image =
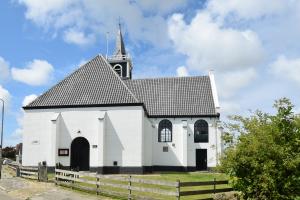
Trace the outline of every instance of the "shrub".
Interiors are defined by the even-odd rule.
[[[230,175],[233,185],[235,189],[242,192],[244,199],[272,200],[285,200],[294,199],[300,196],[300,117],[293,113],[293,106],[288,99],[284,98],[275,102],[274,106],[278,112],[274,115],[264,113],[257,111],[249,117],[235,116],[231,117],[232,123],[227,124],[228,132],[225,136],[228,147],[225,152],[221,160],[221,164],[220,169]]]

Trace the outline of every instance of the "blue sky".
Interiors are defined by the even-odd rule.
[[[300,112],[300,39],[300,2],[296,0],[245,0],[241,1],[233,0],[209,0],[205,1],[195,0],[186,1],[182,0],[141,0],[137,1],[131,0],[45,0],[41,1],[31,0],[0,1],[0,98],[4,98],[7,104],[4,133],[4,145],[14,145],[21,140],[23,116],[22,105],[26,104],[45,91],[85,62],[96,55],[106,53],[106,35],[108,31],[109,45],[109,54],[113,53],[115,36],[117,29],[118,18],[121,19],[127,49],[133,60],[134,69],[133,78],[172,76],[207,75],[209,70],[214,70],[220,100],[222,120],[226,120],[226,114],[247,114],[249,110],[260,109],[267,112],[273,112],[272,105],[275,99],[286,97],[290,98],[295,105],[296,112]]]

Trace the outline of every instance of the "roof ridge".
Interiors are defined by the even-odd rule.
[[[109,65],[109,68],[112,72],[113,70],[114,75],[117,76],[117,77],[128,91],[136,101],[138,103],[142,102],[139,100],[138,99],[134,94],[128,87],[124,82],[124,80],[122,80],[118,74],[114,71],[108,62],[103,56],[103,55],[100,54],[99,56],[105,61],[105,63]]]
[[[151,77],[147,78],[142,78],[138,79],[126,80],[124,81],[134,81],[147,80],[151,80],[166,79],[184,79],[195,78],[199,78],[210,77],[207,75],[204,75],[200,76],[192,76],[176,77],[161,77],[149,78]]]

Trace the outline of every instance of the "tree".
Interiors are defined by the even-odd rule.
[[[2,155],[4,158],[8,158],[14,160],[15,160],[16,156],[16,149],[13,147],[6,147],[2,150],[2,154],[4,155]]]
[[[275,102],[274,106],[278,112],[273,115],[257,111],[249,117],[235,116],[231,117],[232,123],[227,124],[228,132],[225,136],[228,147],[221,159],[221,164],[220,169],[230,175],[233,185],[235,189],[242,192],[244,199],[272,200],[285,200],[294,199],[300,196],[300,117],[293,113],[293,106],[288,99],[284,98]]]

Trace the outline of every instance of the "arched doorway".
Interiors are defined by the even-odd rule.
[[[78,137],[74,139],[71,144],[71,169],[82,171],[87,171],[89,170],[90,146],[88,140],[83,137]]]

